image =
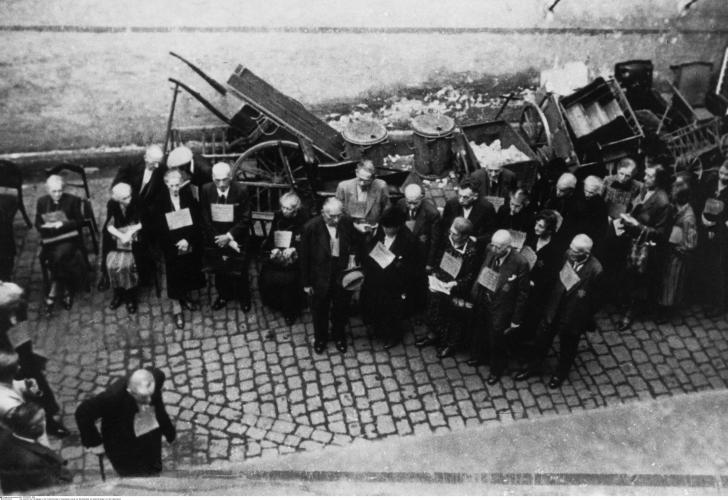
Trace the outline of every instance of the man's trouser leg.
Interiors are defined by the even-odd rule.
[[[530,353],[528,364],[528,370],[535,373],[540,372],[542,363],[548,352],[555,338],[556,330],[551,323],[544,319],[539,324],[537,329],[533,348]]]
[[[314,326],[314,339],[315,343],[326,343],[328,339],[330,300],[329,294],[323,294],[313,293],[311,306]]]
[[[215,275],[215,284],[219,297],[225,300],[232,300],[235,296],[235,288],[233,278],[234,277],[227,273],[216,272]]]
[[[557,374],[562,380],[567,379],[570,370],[575,360],[578,353],[578,347],[581,337],[581,331],[566,325],[559,325],[560,350],[558,360],[558,369]]]
[[[489,328],[488,333],[489,342],[491,375],[501,376],[503,373],[507,365],[507,358],[506,337],[504,333],[505,328],[501,325],[496,325],[492,320],[493,315],[490,312],[489,316],[490,320],[488,324]]]
[[[486,303],[480,302],[475,305],[473,315],[474,320],[470,329],[471,341],[471,358],[481,362],[488,362],[489,340],[490,316]]]
[[[332,287],[330,292],[331,294],[331,310],[332,336],[335,341],[343,340],[345,337],[345,327],[348,317],[348,305],[351,299],[351,294],[340,287]]]

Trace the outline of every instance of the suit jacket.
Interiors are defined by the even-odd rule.
[[[375,179],[368,189],[365,212],[365,218],[368,223],[373,224],[377,223],[382,213],[390,204],[388,187],[385,181],[381,179]],[[337,187],[336,196],[344,205],[344,211],[351,216],[353,210],[357,201],[357,178],[339,182]]]
[[[479,193],[481,197],[490,196],[495,196],[504,198],[508,200],[511,192],[517,188],[518,182],[516,174],[504,167],[500,172],[495,186],[492,187],[486,171],[483,167],[470,174],[469,178],[477,184]]]
[[[177,255],[176,243],[182,239],[186,239],[190,244],[194,251],[201,251],[202,236],[200,206],[194,197],[190,186],[185,186],[179,191],[180,209],[189,208],[193,224],[190,226],[174,230],[170,230],[166,219],[166,213],[175,211],[169,191],[166,187],[160,192],[155,204],[156,226],[163,252],[167,255],[173,256]]]
[[[82,200],[75,196],[64,192],[56,205],[48,194],[40,197],[37,202],[35,221],[35,226],[40,233],[42,238],[51,238],[65,234],[75,230],[80,232],[74,240],[80,244],[82,243],[80,229],[83,224],[83,217],[81,209]],[[62,211],[68,220],[59,228],[45,228],[41,227],[44,223],[42,215],[55,211]]]
[[[645,193],[644,187],[638,197],[633,200],[633,204],[630,211],[631,215],[644,226],[636,228],[626,227],[625,229],[628,234],[633,237],[638,237],[643,228],[645,230],[647,239],[661,245],[666,244],[671,232],[673,215],[673,210],[666,192],[661,189],[657,189],[645,203],[641,202]]]
[[[229,232],[237,243],[241,245],[241,250],[249,235],[251,216],[251,209],[250,198],[246,187],[235,182],[231,183],[227,196],[226,204],[234,204],[233,222],[216,222],[212,220],[211,209],[211,204],[218,203],[218,192],[214,183],[210,182],[203,186],[200,192],[200,201],[202,224],[206,246],[215,248],[214,237]]]
[[[420,243],[422,250],[422,254],[425,259],[425,264],[433,267],[438,264],[436,258],[442,235],[441,220],[441,215],[433,203],[429,199],[424,199],[416,211],[414,219],[411,218],[405,199],[403,198],[397,202],[397,206],[407,214],[407,220],[414,220],[414,225],[412,229],[412,233]]]
[[[451,290],[451,297],[465,299],[469,296],[473,282],[477,275],[482,256],[481,248],[478,244],[475,238],[471,237],[467,242],[462,252],[456,250],[450,242],[449,237],[446,240],[445,248],[437,254],[435,268],[433,274],[442,282],[446,282],[456,281],[456,285]],[[462,260],[462,264],[457,276],[453,278],[439,266],[445,253],[448,253]]]
[[[494,207],[490,202],[482,199],[475,201],[468,218],[473,224],[473,236],[478,240],[478,244],[482,246],[490,241],[492,235],[495,230],[496,222],[496,215]],[[447,241],[450,228],[454,219],[464,215],[464,210],[456,198],[447,201],[443,211],[441,240],[443,246]]]
[[[114,467],[121,475],[147,475],[159,473],[161,469],[161,438],[163,434],[169,443],[176,438],[176,431],[166,411],[162,398],[162,386],[166,377],[160,369],[152,368],[155,381],[155,390],[152,396],[151,404],[154,409],[159,428],[138,437],[134,434],[134,418],[139,409],[135,400],[127,391],[128,377],[116,380],[103,392],[83,401],[77,408],[75,415],[83,447],[93,447],[103,444],[106,454]],[[96,420],[101,420],[101,433],[96,428]]]
[[[122,182],[130,185],[133,192],[140,201],[143,206],[148,206],[154,203],[159,195],[160,191],[165,187],[163,179],[167,168],[161,165],[154,169],[148,182],[142,192],[142,183],[146,166],[145,161],[141,161],[121,166],[118,171],[112,182],[112,186]]]
[[[510,204],[506,201],[499,209],[497,213],[496,224],[497,229],[507,229],[529,233],[534,228],[534,214],[529,206],[523,207],[518,214],[511,214]]]
[[[0,455],[0,483],[3,493],[23,492],[33,490],[66,484],[72,482],[72,475],[65,465],[65,461],[56,453],[50,449],[36,442],[30,442],[20,439],[7,431],[1,431],[0,444],[2,451]]]
[[[318,215],[307,222],[303,229],[300,248],[301,282],[303,287],[312,286],[315,294],[325,294],[329,292],[331,280],[340,278],[348,263],[349,254],[358,254],[359,240],[350,218],[345,216],[340,219],[338,224],[339,252],[340,257],[336,259],[332,258],[331,251],[331,237],[322,216]]]
[[[492,316],[493,324],[497,330],[505,330],[511,323],[522,324],[530,287],[529,278],[529,266],[525,258],[515,250],[511,249],[503,261],[498,271],[498,277],[494,293],[489,291],[475,280],[472,291],[472,295],[476,304],[482,307],[487,307]],[[488,251],[480,270],[493,267],[496,260],[495,252]]]
[[[560,317],[559,325],[565,329],[580,333],[585,330],[588,322],[597,311],[601,300],[599,292],[603,269],[600,263],[594,256],[590,256],[577,273],[579,281],[567,292],[560,278],[557,279],[544,306],[544,320],[548,324],[552,324],[558,313]],[[562,259],[562,267],[566,263],[566,259]]]

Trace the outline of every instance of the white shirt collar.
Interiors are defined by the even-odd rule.
[[[224,196],[227,198],[229,193],[229,188],[224,192],[217,189],[218,197],[218,198]]]

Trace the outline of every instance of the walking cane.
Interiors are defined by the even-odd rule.
[[[99,454],[98,457],[100,472],[102,480],[104,483],[106,481],[106,477],[105,470],[104,462],[103,457],[104,459],[104,454]]]

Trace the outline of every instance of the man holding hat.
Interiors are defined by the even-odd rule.
[[[314,350],[318,355],[324,352],[329,336],[329,316],[332,324],[331,335],[335,341],[336,348],[343,353],[347,350],[344,328],[347,320],[347,305],[352,295],[346,288],[354,288],[354,282],[342,283],[344,272],[351,260],[350,256],[356,255],[358,242],[357,233],[350,218],[344,214],[342,201],[330,196],[324,203],[321,214],[308,221],[303,228],[300,250],[301,280],[304,291],[311,298],[314,329]]]
[[[215,285],[218,292],[218,297],[212,306],[213,310],[223,309],[229,300],[237,298],[243,311],[248,312],[251,306],[247,264],[247,244],[250,231],[251,211],[250,200],[246,186],[233,182],[231,168],[227,163],[219,162],[213,166],[212,173],[213,181],[204,185],[200,193],[200,208],[204,237],[204,256],[205,266],[215,269]]]

